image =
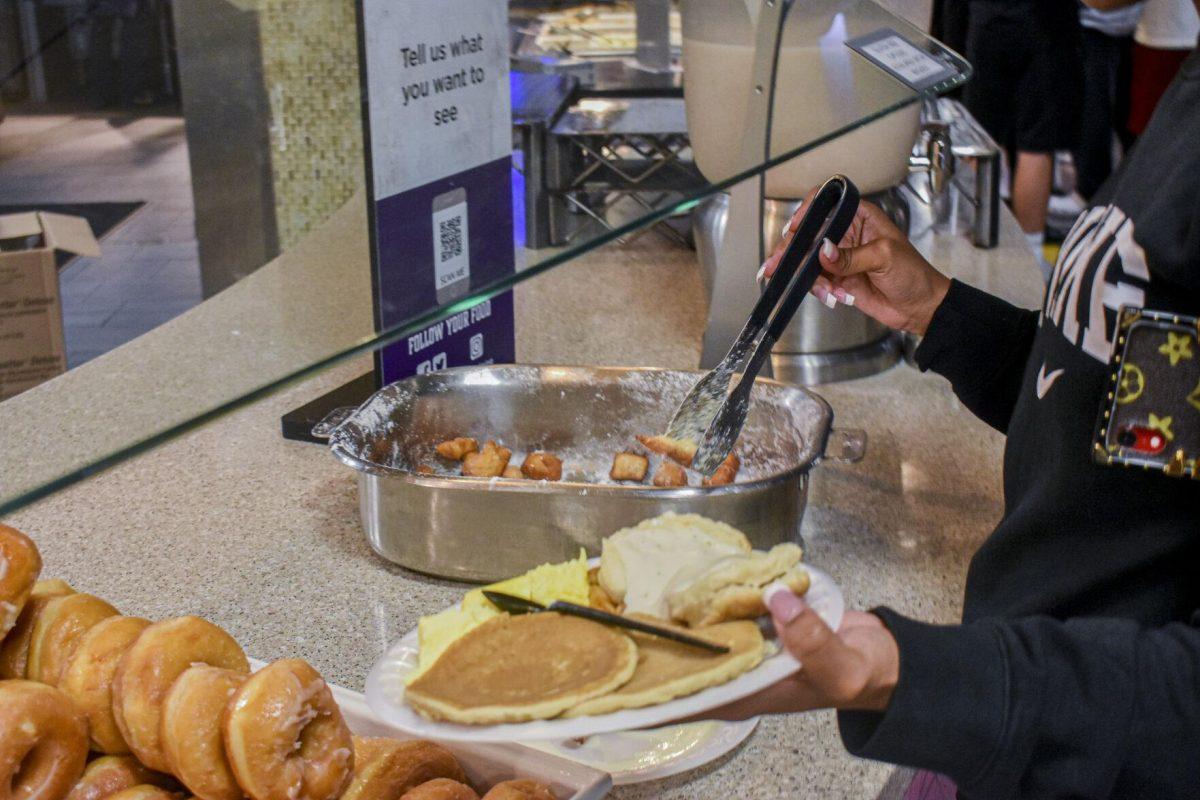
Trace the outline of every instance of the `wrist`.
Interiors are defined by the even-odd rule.
[[[926,301],[922,306],[919,314],[915,315],[906,331],[921,337],[925,335],[934,315],[948,294],[951,284],[951,280],[936,270],[931,270],[930,290],[926,293]]]
[[[881,625],[869,655],[871,666],[869,678],[857,702],[853,706],[853,710],[884,712],[890,703],[899,678],[899,654],[897,642],[889,630]]]

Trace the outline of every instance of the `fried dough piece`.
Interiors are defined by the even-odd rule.
[[[623,604],[615,601],[599,583],[599,567],[595,567],[588,570],[589,593],[589,606],[610,613],[620,614],[623,610]]]
[[[341,796],[341,800],[396,800],[420,785],[439,778],[462,782],[466,781],[466,776],[454,755],[443,747],[432,742],[420,740],[403,741],[380,737],[354,737],[354,777],[350,785]]]
[[[480,477],[498,477],[502,475],[511,457],[511,450],[497,444],[489,439],[481,451],[468,453],[464,456],[462,472],[463,476]]]
[[[510,465],[505,467],[501,477],[508,479],[524,479],[525,475],[523,474],[522,469],[513,465]]]
[[[668,457],[684,466],[690,466],[698,448],[698,443],[688,439],[674,439],[664,435],[648,436],[637,435],[637,439],[641,444],[651,451]]]
[[[664,460],[657,469],[652,480],[653,485],[660,487],[682,487],[688,485],[688,480],[686,472],[682,467],[675,463]]]
[[[738,456],[731,452],[710,477],[705,477],[702,482],[704,486],[718,486],[732,484],[740,468],[740,460]]]
[[[527,478],[537,480],[557,481],[561,479],[563,462],[556,456],[550,453],[542,451],[534,451],[527,455],[520,469],[523,475]]]
[[[400,800],[479,800],[479,795],[469,786],[461,782],[445,778],[437,778],[413,788],[401,796]]]
[[[549,787],[532,780],[525,779],[507,781],[497,784],[484,796],[483,800],[554,800],[554,795]]]
[[[461,461],[469,454],[478,451],[478,444],[476,440],[472,438],[462,437],[452,439],[440,443],[435,446],[435,450],[443,457],[455,461]]]
[[[694,627],[710,625],[729,620],[756,618],[766,612],[761,597],[762,587],[778,578],[799,595],[808,590],[808,574],[799,563],[802,555],[801,549],[793,543],[783,543],[766,552],[757,551],[724,559],[686,584],[668,594],[667,603],[671,618]]]
[[[610,471],[610,476],[613,480],[643,482],[647,473],[649,463],[646,457],[635,453],[621,452],[615,455],[613,465]]]
[[[715,593],[705,607],[704,615],[695,617],[697,626],[705,626],[727,621],[755,619],[770,612],[762,600],[763,587],[742,584],[727,587]],[[802,595],[808,591],[810,580],[807,571],[801,566],[796,566],[777,579],[789,587],[794,594]]]

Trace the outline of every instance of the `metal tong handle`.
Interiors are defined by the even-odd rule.
[[[799,306],[822,272],[818,256],[821,241],[826,238],[836,242],[841,240],[853,221],[860,199],[857,187],[844,175],[834,175],[823,184],[811,201],[760,300],[752,312],[746,328],[754,331],[757,344],[743,371],[743,376],[734,392],[743,391],[747,396],[754,379],[775,343],[783,333]],[[764,325],[765,332],[758,336]]]

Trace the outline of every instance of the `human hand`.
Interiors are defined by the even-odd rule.
[[[802,665],[799,672],[753,695],[699,715],[696,719],[740,720],[767,714],[789,713],[825,708],[883,711],[887,707],[898,678],[899,656],[895,639],[876,615],[848,610],[835,634],[812,608],[785,587],[780,589],[769,589],[768,605],[781,642]]]
[[[876,205],[861,200],[848,232],[837,246],[827,239],[821,244],[819,258],[823,271],[811,293],[831,308],[839,302],[854,306],[867,315],[890,327],[923,336],[934,313],[949,289],[950,281],[919,254],[908,239]],[[811,193],[786,228],[788,232],[763,265],[763,273],[768,277],[773,274],[813,195]]]

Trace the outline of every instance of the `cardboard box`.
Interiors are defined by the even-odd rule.
[[[0,400],[4,400],[60,374],[66,370],[66,354],[58,276],[55,260],[56,250],[87,256],[100,256],[100,249],[87,221],[82,218],[43,212],[0,215]]]

